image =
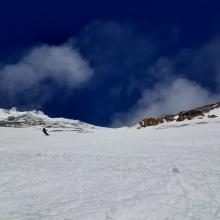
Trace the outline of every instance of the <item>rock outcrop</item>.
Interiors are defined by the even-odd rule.
[[[146,118],[148,119],[144,119],[141,121],[140,122],[141,127],[152,126],[157,125],[163,123],[163,119],[161,118]]]
[[[188,120],[190,120],[194,118],[199,116],[203,116],[204,114],[202,113],[204,112],[198,109],[194,109],[192,110],[191,110],[184,112],[179,113],[178,118],[177,117],[176,121],[183,121],[187,119]]]
[[[208,105],[207,105],[193,109],[186,111],[180,112],[176,114],[160,116],[161,117],[156,117],[146,118],[140,121],[139,123],[140,127],[154,126],[165,122],[169,122],[176,121],[178,122],[186,120],[192,120],[193,118],[200,117],[204,116],[205,113],[209,113],[212,110],[216,108],[220,108],[220,102],[212,104]],[[212,118],[216,117],[218,116],[212,115],[207,117]]]

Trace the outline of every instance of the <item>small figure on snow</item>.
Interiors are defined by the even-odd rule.
[[[49,136],[48,132],[46,128],[43,128],[42,131],[43,131],[45,135]]]

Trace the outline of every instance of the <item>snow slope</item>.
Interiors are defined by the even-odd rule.
[[[72,131],[50,132],[50,136],[43,135],[40,127],[28,127],[22,128],[0,127],[1,138],[0,143],[0,219],[42,220],[154,220],[216,220],[220,218],[220,117],[214,118],[203,117],[189,121],[177,122],[172,122],[142,129],[130,128],[111,129],[103,128],[95,129],[91,132],[82,133]],[[219,109],[215,109],[211,114],[220,115]]]
[[[42,112],[37,110],[20,112],[15,108],[9,109],[11,110],[0,109],[0,127],[19,127],[17,128],[26,127],[38,127],[43,128],[41,127],[50,128],[57,128],[51,131],[54,131],[52,132],[59,131],[70,131],[87,132],[91,131],[91,130],[96,128],[97,129],[98,127],[89,124],[76,120],[61,118],[51,118],[46,115]],[[56,129],[59,128],[59,130]]]

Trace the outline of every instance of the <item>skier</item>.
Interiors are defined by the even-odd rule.
[[[43,131],[45,135],[49,136],[48,132],[46,128],[43,128],[42,131]]]

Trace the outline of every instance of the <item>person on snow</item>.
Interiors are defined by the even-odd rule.
[[[42,131],[43,131],[45,135],[49,136],[48,132],[46,128],[43,128]]]

